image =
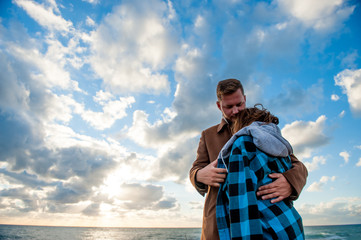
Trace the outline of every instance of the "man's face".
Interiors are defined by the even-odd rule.
[[[222,96],[222,100],[221,101],[217,101],[217,105],[223,114],[224,117],[228,120],[233,121],[234,119],[234,115],[245,108],[246,104],[246,98],[247,97],[242,94],[241,89],[238,89],[237,91],[231,94]]]

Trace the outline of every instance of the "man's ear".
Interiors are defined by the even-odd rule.
[[[218,108],[219,108],[220,111],[222,111],[221,106],[221,104],[218,100],[216,103]]]

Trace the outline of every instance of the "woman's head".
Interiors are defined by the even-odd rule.
[[[242,128],[247,126],[256,121],[258,121],[268,123],[273,123],[277,125],[279,123],[279,119],[275,116],[273,115],[266,109],[260,104],[256,104],[253,108],[244,108],[246,109],[240,111],[235,117],[235,119],[232,126],[232,133],[236,133],[238,131]]]

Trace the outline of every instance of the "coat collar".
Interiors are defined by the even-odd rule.
[[[221,122],[218,126],[217,131],[217,133],[219,133],[229,126],[228,122],[223,118],[222,118]]]

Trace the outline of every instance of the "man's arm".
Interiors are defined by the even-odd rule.
[[[208,189],[208,186],[213,186],[218,187],[220,182],[224,182],[226,175],[226,170],[221,168],[216,168],[217,164],[217,160],[210,162],[209,156],[207,148],[205,141],[205,132],[203,131],[201,135],[197,152],[197,157],[193,164],[192,168],[190,170],[190,178],[191,182],[196,189],[200,194],[204,196]]]
[[[282,174],[276,173],[271,174],[268,176],[277,180],[267,185],[262,186],[258,189],[257,196],[262,196],[262,199],[274,199],[270,201],[273,203],[281,201],[286,198],[290,197],[291,200],[296,200],[299,196],[304,186],[305,186],[308,173],[307,169],[302,162],[300,162],[292,153],[291,158],[292,164],[292,168]]]
[[[299,196],[303,188],[306,184],[308,173],[307,169],[304,164],[300,161],[292,154],[291,153],[292,168],[284,173],[283,174],[284,176],[291,185],[293,187],[293,191],[291,195],[290,196],[291,200],[296,200]]]

